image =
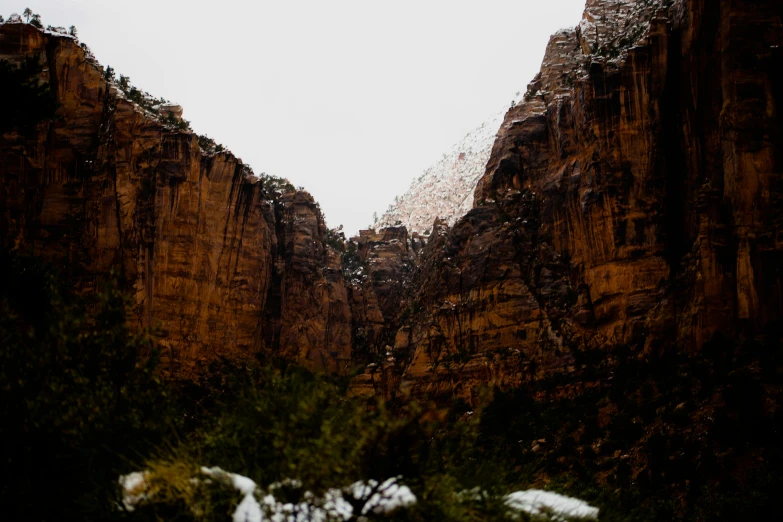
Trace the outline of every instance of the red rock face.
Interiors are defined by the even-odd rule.
[[[138,106],[122,97],[72,39],[43,33],[26,24],[6,24],[0,27],[0,57],[18,62],[30,57],[46,66],[41,81],[49,85],[59,104],[56,118],[29,131],[6,133],[0,141],[0,230],[4,243],[52,260],[66,269],[81,288],[89,291],[97,277],[119,269],[132,294],[132,318],[140,325],[157,328],[168,370],[176,377],[197,376],[200,367],[219,356],[241,360],[262,351],[285,355],[313,369],[342,373],[351,357],[351,316],[339,256],[325,245],[323,216],[309,195],[301,192],[273,195],[231,153],[207,154],[200,150],[195,134],[165,127]]]
[[[279,344],[280,353],[288,359],[303,362],[311,369],[336,373],[347,373],[351,368],[351,312],[347,289],[342,275],[342,262],[340,254],[323,242],[326,229],[323,218],[312,197],[305,192],[285,193],[279,203],[280,221],[283,225],[279,233],[277,269],[280,277]]]
[[[405,288],[409,282],[416,256],[419,243],[411,240],[405,227],[400,226],[387,228],[377,231],[371,230],[361,231],[360,235],[351,239],[356,243],[359,258],[366,267],[374,292],[377,297],[380,310],[385,318],[395,318],[404,305],[403,294]]]
[[[395,360],[393,348],[404,335],[397,331],[401,322],[409,317],[410,299],[409,292],[413,273],[425,241],[417,234],[409,236],[405,227],[399,226],[378,230],[363,230],[348,243],[350,259],[346,265],[346,272],[350,274],[354,336],[354,364],[359,366],[366,365],[366,372],[354,379],[351,391],[355,394],[377,394],[390,397],[397,395],[400,368]]]
[[[625,0],[589,1],[581,26],[552,36],[540,73],[530,86],[525,102],[509,110],[475,195],[476,207],[450,230],[443,227],[426,248],[418,278],[412,286],[420,313],[409,323],[412,334],[401,386],[412,392],[456,393],[468,397],[476,386],[492,382],[512,387],[541,373],[572,372],[572,350],[606,350],[627,345],[642,353],[673,346],[686,351],[697,350],[716,333],[732,336],[757,333],[781,320],[783,309],[781,219],[783,212],[781,174],[782,39],[781,10],[777,2],[736,2],[681,1],[668,8]]]
[[[307,193],[272,194],[230,153],[202,153],[194,134],[167,128],[115,92],[72,39],[45,34],[22,23],[0,27],[0,57],[18,62],[28,56],[47,66],[40,80],[50,85],[59,103],[57,118],[28,131],[9,132],[0,139],[0,233],[5,243],[61,263],[81,289],[89,290],[99,276],[118,266],[133,294],[133,317],[140,325],[157,326],[174,375],[197,375],[199,365],[219,356],[240,359],[262,352],[282,355],[317,370],[342,373],[357,365],[369,368],[355,382],[354,393],[459,395],[471,399],[478,387],[493,383],[508,387],[563,374],[563,394],[585,383],[568,381],[579,352],[609,353],[622,346],[642,355],[667,348],[696,353],[716,332],[732,337],[758,333],[783,319],[782,191],[783,11],[777,1],[723,2],[680,0],[665,8],[660,1],[589,0],[581,25],[551,37],[540,73],[530,85],[524,102],[508,111],[474,197],[475,207],[452,227],[436,222],[427,245],[401,228],[364,232],[342,254],[327,244],[323,216]]]

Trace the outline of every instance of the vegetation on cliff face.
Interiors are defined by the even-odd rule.
[[[16,68],[6,60],[0,60],[0,80],[3,80],[0,94],[9,95],[8,99],[18,100],[23,103],[11,104],[3,109],[11,112],[0,124],[0,133],[19,127],[26,128],[44,119],[53,117],[57,105],[47,82],[42,82],[40,76],[44,66],[29,57],[20,67]],[[129,77],[120,74],[118,79],[115,70],[110,66],[106,66],[104,73],[105,79],[121,91],[126,98],[152,114],[162,123],[169,127],[182,130],[191,130],[189,121],[173,114],[167,107],[174,107],[170,101],[164,98],[156,98],[132,84]],[[17,14],[12,14],[9,18],[9,23],[26,23],[43,31],[41,16],[26,8],[21,17]],[[68,29],[49,25],[46,29],[48,33],[71,36],[78,43],[78,31],[73,25]],[[225,149],[206,136],[199,136],[199,143],[206,152],[219,152]],[[87,60],[99,67],[100,66],[86,43],[79,43]],[[0,16],[0,23],[5,23],[4,19]]]

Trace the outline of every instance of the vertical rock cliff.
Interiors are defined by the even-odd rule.
[[[583,353],[609,354],[621,346],[642,356],[668,350],[696,354],[711,338],[752,336],[779,322],[783,313],[781,237],[781,104],[783,100],[783,15],[777,2],[709,2],[705,0],[588,0],[581,24],[552,36],[540,71],[523,100],[506,113],[483,175],[475,189],[473,209],[452,226],[437,221],[427,242],[399,227],[365,232],[346,244],[331,244],[318,206],[305,192],[279,192],[229,153],[203,151],[195,135],[166,124],[122,95],[75,39],[17,23],[0,25],[0,58],[22,71],[25,63],[39,66],[30,85],[48,87],[58,106],[53,117],[3,128],[0,149],[0,230],[5,244],[60,262],[78,287],[89,290],[100,276],[117,269],[133,294],[134,321],[157,329],[173,374],[193,375],[198,365],[223,356],[240,360],[261,353],[277,354],[319,370],[344,374],[356,366],[368,366],[361,387],[385,394],[434,392],[472,397],[477,387],[490,383],[514,386],[546,376],[573,374]]]
[[[0,26],[0,58],[15,68],[29,62],[39,66],[33,85],[47,87],[57,104],[55,117],[6,130],[0,141],[0,234],[6,245],[44,257],[63,267],[78,287],[88,291],[99,277],[116,270],[132,294],[132,317],[140,325],[156,329],[169,370],[177,377],[196,376],[198,367],[220,357],[238,360],[264,352],[287,356],[314,369],[344,372],[351,357],[351,315],[339,257],[325,245],[324,219],[310,196],[302,192],[277,193],[232,154],[202,151],[195,134],[165,125],[146,110],[125,98],[105,76],[100,67],[72,37],[40,31],[29,25],[7,23]]]
[[[434,230],[411,288],[411,301],[419,312],[408,323],[412,342],[398,353],[406,359],[401,386],[407,391],[470,394],[475,386],[492,382],[512,386],[540,376],[574,372],[574,353],[629,347],[641,355],[669,349],[693,354],[717,334],[733,338],[760,333],[780,320],[783,300],[781,242],[781,127],[783,36],[780,6],[775,2],[588,0],[582,22],[575,29],[559,31],[550,40],[540,73],[529,86],[524,102],[508,110],[484,174],[476,187],[474,208],[453,226]]]

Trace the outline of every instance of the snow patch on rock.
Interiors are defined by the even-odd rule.
[[[396,198],[383,215],[371,228],[378,229],[403,224],[410,232],[425,233],[431,228],[436,217],[442,219],[451,226],[473,207],[473,192],[479,179],[484,173],[496,136],[508,108],[506,108],[493,115],[468,134],[437,162],[425,170],[411,185],[405,194]],[[511,104],[519,103],[519,94]]]

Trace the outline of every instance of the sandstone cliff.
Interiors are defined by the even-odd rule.
[[[717,333],[732,338],[755,335],[780,320],[783,306],[781,226],[782,222],[780,106],[783,102],[783,27],[778,2],[748,2],[589,0],[581,23],[575,29],[560,31],[551,38],[541,70],[529,87],[524,102],[508,110],[484,174],[476,189],[474,209],[452,227],[434,230],[410,289],[410,304],[418,312],[405,324],[410,340],[398,346],[397,358],[406,358],[400,387],[412,393],[436,392],[470,397],[479,386],[490,383],[515,386],[529,379],[574,371],[574,354],[628,347],[642,355],[669,349],[693,354]]]
[[[372,365],[363,382],[383,387],[383,394],[434,392],[470,396],[490,382],[512,387],[542,377],[576,372],[582,352],[608,353],[625,346],[642,355],[674,347],[681,352],[696,352],[717,333],[734,338],[759,332],[782,318],[780,222],[780,105],[783,94],[780,8],[773,2],[589,0],[580,26],[556,33],[550,40],[541,70],[522,101],[507,112],[474,197],[474,208],[452,226],[436,221],[429,243],[399,227],[365,232],[347,244],[330,244],[319,207],[306,192],[279,192],[231,154],[202,150],[194,134],[163,123],[122,95],[75,39],[20,24],[0,25],[0,58],[17,65],[29,59],[43,67],[36,82],[49,87],[59,105],[54,118],[6,131],[0,144],[0,229],[4,243],[61,262],[79,286],[89,290],[97,276],[117,268],[133,293],[133,312],[139,324],[158,328],[173,373],[191,374],[198,363],[225,356],[239,359],[265,353],[280,355],[319,370],[346,374],[352,367]],[[382,371],[385,385],[366,377]]]
[[[629,491],[640,495],[632,507],[661,502],[649,510],[653,519],[744,520],[769,483],[779,492],[782,381],[783,245],[780,240],[783,211],[781,112],[783,105],[783,6],[780,2],[588,0],[582,23],[551,37],[540,73],[530,85],[524,101],[507,112],[484,173],[476,186],[474,208],[452,226],[437,221],[403,295],[404,309],[386,326],[397,330],[386,363],[374,369],[375,389],[386,397],[407,396],[443,406],[482,411],[482,431],[508,460],[536,472],[542,486],[566,476],[611,488],[621,504]],[[357,392],[366,391],[367,374],[353,381]],[[741,508],[732,512],[728,498],[742,498]]]
[[[453,224],[437,220],[427,241],[399,226],[364,232],[347,242],[331,240],[318,206],[307,193],[277,189],[273,180],[257,177],[231,153],[204,152],[193,134],[165,124],[120,94],[75,40],[20,24],[0,25],[0,59],[35,73],[25,85],[35,99],[47,85],[59,105],[53,118],[33,110],[26,125],[0,120],[0,234],[4,245],[57,261],[78,288],[89,291],[100,276],[118,269],[131,294],[137,324],[158,327],[169,370],[177,377],[197,376],[203,365],[223,356],[237,362],[262,354],[278,355],[316,369],[344,375],[357,366],[366,370],[352,380],[352,394],[419,398],[470,416],[476,404],[490,402],[481,415],[481,435],[509,461],[542,482],[572,474],[592,485],[607,484],[630,509],[666,502],[665,519],[740,520],[760,491],[780,492],[783,363],[780,324],[783,313],[783,159],[783,4],[777,1],[647,0],[588,0],[582,23],[551,37],[542,67],[521,103],[507,112],[469,212]],[[722,495],[738,494],[740,514],[725,511]],[[494,384],[494,399],[480,395]]]
[[[339,256],[325,244],[325,224],[319,209],[308,194],[301,192],[278,193],[267,177],[257,177],[233,154],[202,151],[195,134],[160,122],[154,115],[126,98],[105,76],[102,69],[73,37],[41,31],[23,23],[0,24],[0,58],[15,67],[27,63],[38,64],[40,72],[31,84],[48,88],[58,105],[55,117],[7,130],[0,141],[0,235],[4,244],[51,260],[63,267],[78,287],[88,291],[99,277],[116,269],[132,293],[132,312],[137,324],[157,329],[167,367],[177,377],[195,376],[199,366],[220,357],[238,360],[263,352],[284,355],[315,369],[344,372],[351,357],[351,314]]]

